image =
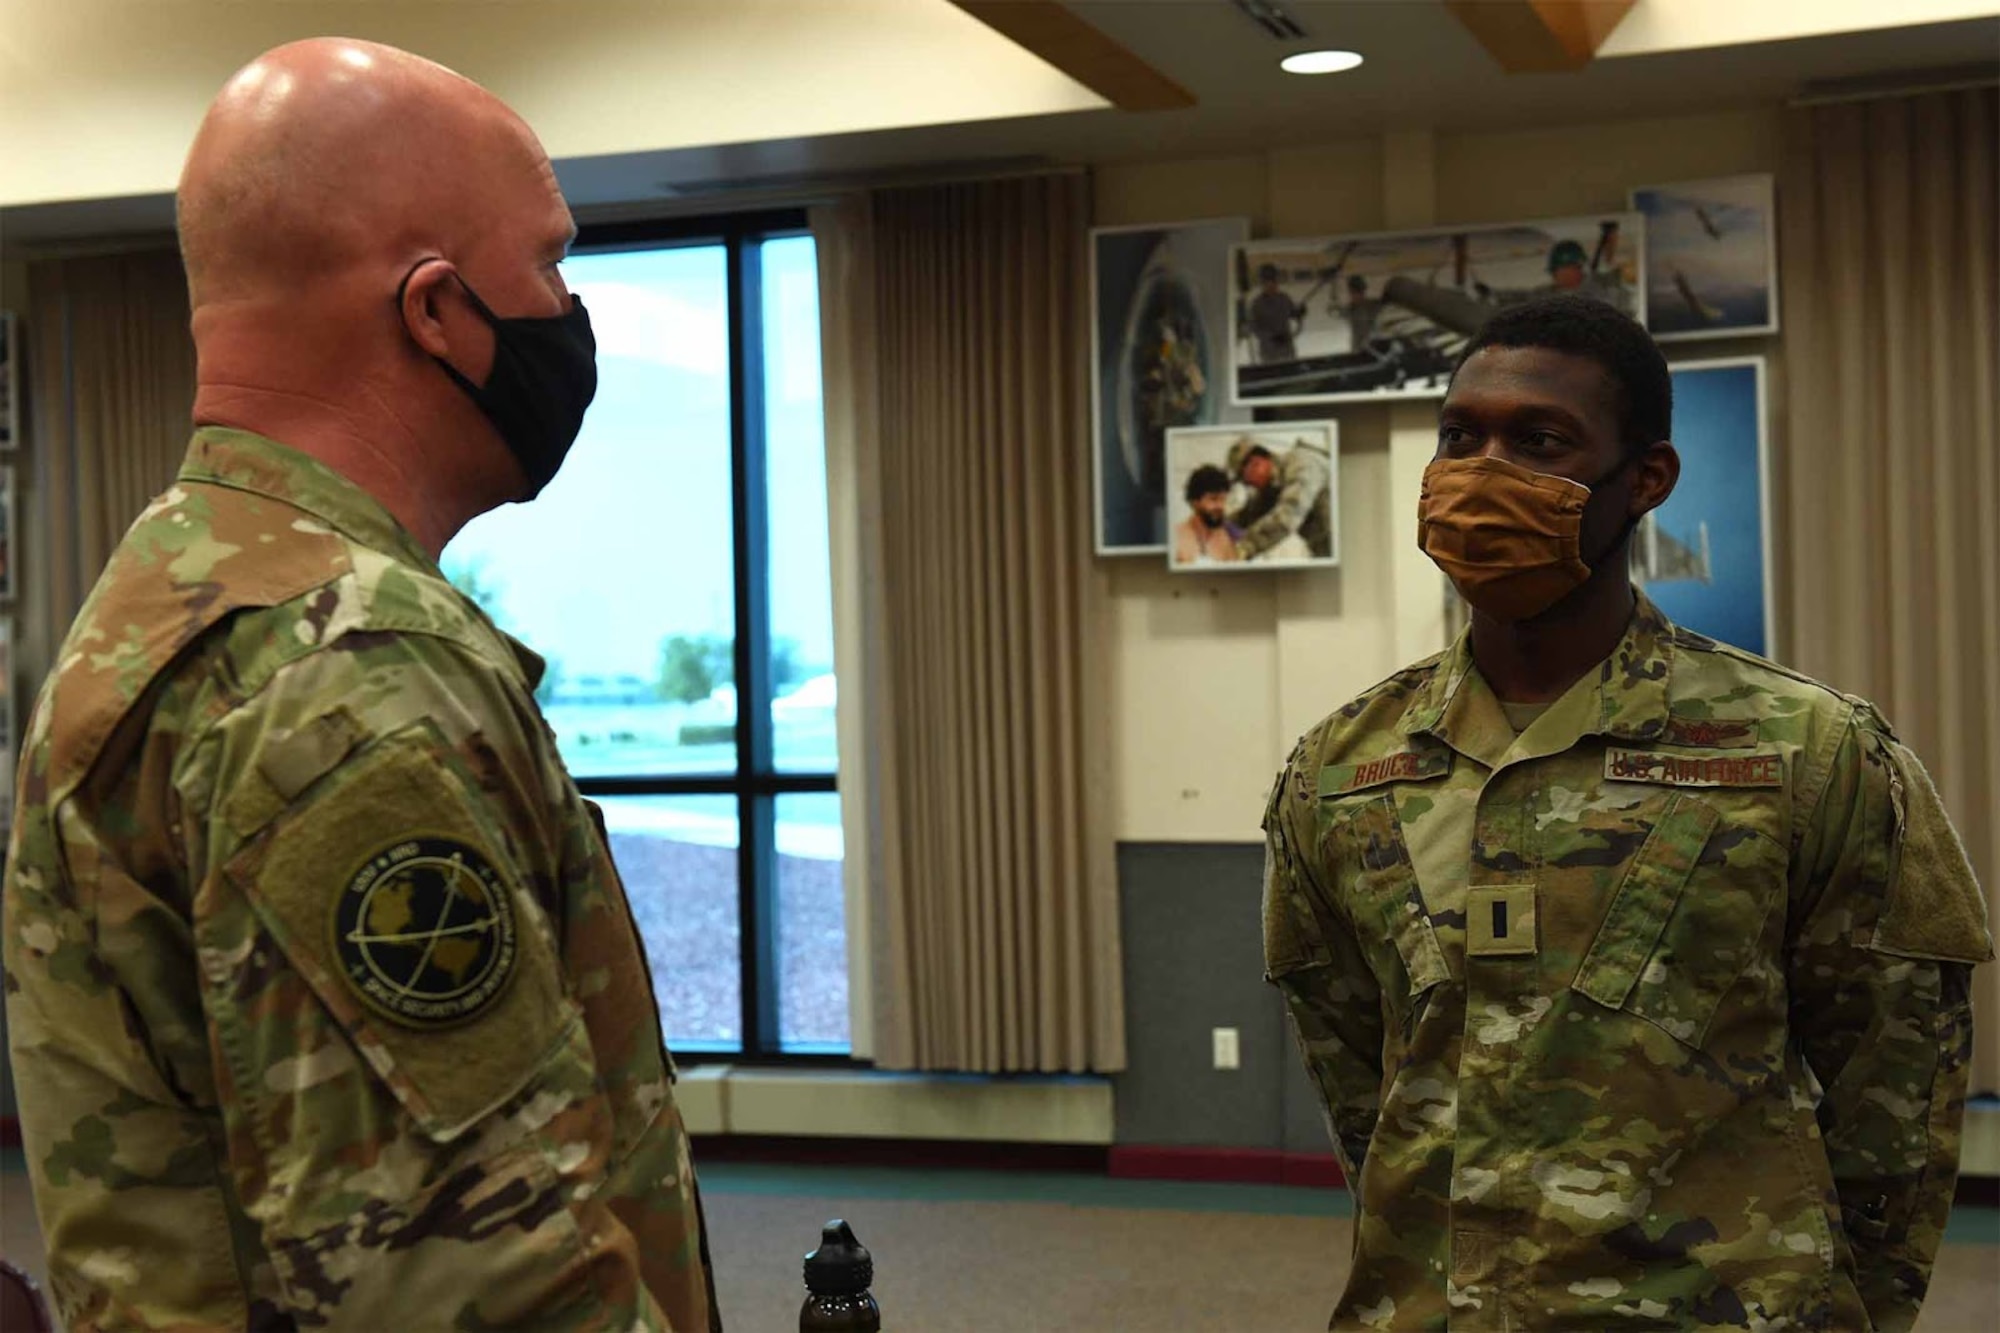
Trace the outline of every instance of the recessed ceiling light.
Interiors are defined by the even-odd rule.
[[[1319,50],[1296,53],[1281,60],[1281,70],[1296,74],[1321,74],[1342,72],[1353,69],[1363,64],[1362,54],[1346,50]]]

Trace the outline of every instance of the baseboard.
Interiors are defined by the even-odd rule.
[[[690,1134],[757,1137],[977,1141],[1105,1146],[1112,1141],[1114,1126],[1112,1087],[1109,1078],[1085,1076],[988,1076],[836,1069],[786,1069],[717,1063],[682,1070],[675,1097]]]
[[[1327,1187],[1342,1187],[1346,1180],[1334,1155],[1293,1152],[1273,1149],[1171,1145],[1113,1145],[1108,1153],[1108,1172],[1112,1177]]]
[[[1107,1174],[1107,1148],[1095,1144],[1014,1143],[973,1140],[805,1137],[801,1136],[693,1133],[690,1137],[696,1164],[716,1162],[765,1162],[789,1165],[833,1165],[902,1168],[1071,1172]]]

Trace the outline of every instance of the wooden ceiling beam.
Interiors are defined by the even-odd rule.
[[[960,8],[1124,111],[1182,110],[1198,103],[1193,93],[1147,63],[1135,53],[1054,0],[952,0]]]
[[[1445,7],[1465,26],[1504,70],[1510,73],[1573,71],[1584,68],[1614,28],[1638,0],[1445,0]]]

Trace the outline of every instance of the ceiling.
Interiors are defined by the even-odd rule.
[[[1195,158],[1336,141],[1392,129],[1495,130],[1775,104],[1812,84],[1983,62],[2000,75],[2000,16],[1601,60],[1577,73],[1507,75],[1437,0],[1288,0],[1285,6],[1307,32],[1305,40],[1276,41],[1226,0],[1069,0],[1068,7],[1196,95],[1199,104],[1187,110],[1137,113],[1112,110],[571,161],[562,167],[565,188],[580,206],[759,187],[797,190],[817,179],[909,170],[925,164],[1094,163]],[[1276,67],[1284,53],[1330,45],[1359,50],[1368,62],[1351,73],[1317,77],[1287,76]]]
[[[1227,0],[1068,0],[1068,8],[1196,95],[1199,104],[1185,110],[1139,113],[1105,110],[564,159],[557,164],[564,189],[582,217],[716,208],[721,201],[808,196],[836,183],[948,171],[989,172],[1011,166],[1186,159],[1333,142],[1392,129],[1499,130],[1775,104],[1814,84],[1976,64],[2000,74],[2000,15],[1756,43],[1604,58],[1578,73],[1506,75],[1438,0],[1285,0],[1307,38],[1286,42],[1274,39]],[[15,207],[5,214],[9,242],[171,226],[166,196]],[[1326,45],[1359,49],[1368,62],[1352,73],[1304,79],[1279,72],[1276,61],[1289,51]]]

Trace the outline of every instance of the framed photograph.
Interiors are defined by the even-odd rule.
[[[1680,481],[1670,499],[1641,522],[1633,537],[1634,578],[1670,618],[1689,629],[1763,656],[1771,651],[1772,608],[1765,359],[1750,357],[1681,362],[1670,366],[1674,398],[1671,436],[1683,462]]]
[[[1658,342],[1777,333],[1779,329],[1774,177],[1764,173],[1633,189],[1630,206],[1646,218],[1646,262],[1649,286],[1647,326]]]
[[[12,650],[12,618],[0,617],[0,829],[10,827],[16,770],[17,741],[15,736],[14,673]]]
[[[15,560],[16,542],[15,483],[14,468],[10,465],[0,465],[0,602],[9,601],[15,596]]]
[[[18,322],[14,313],[0,311],[0,453],[15,450],[21,438],[20,417]]]
[[[1229,269],[1237,324],[1231,360],[1231,400],[1240,405],[1303,404],[1442,396],[1455,358],[1494,311],[1535,297],[1568,291],[1595,296],[1645,321],[1644,223],[1636,212],[1574,218],[1311,239],[1270,239],[1235,247]]]
[[[1170,429],[1167,434],[1168,493],[1176,499],[1167,553],[1170,569],[1179,572],[1229,572],[1337,565],[1338,426],[1333,420],[1271,422],[1245,426]]]
[[[1249,412],[1229,405],[1224,387],[1231,320],[1227,279],[1229,250],[1249,237],[1247,219],[1225,218],[1158,226],[1097,228],[1091,234],[1093,444],[1096,482],[1096,550],[1103,555],[1158,553],[1165,549],[1167,526],[1165,432],[1172,428],[1249,420]]]

